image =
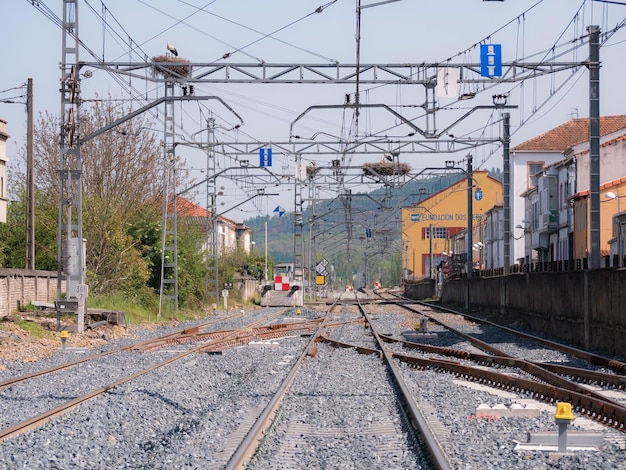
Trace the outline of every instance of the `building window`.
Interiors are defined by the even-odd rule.
[[[543,170],[544,166],[543,162],[528,162],[528,166],[527,167],[528,171],[527,180],[527,187],[530,188],[534,186],[534,184],[532,184],[532,179],[530,179]]]
[[[446,239],[447,237],[447,228],[445,227],[432,227],[432,238],[439,239]],[[431,232],[430,234],[431,227],[426,227],[425,230],[425,239],[430,239],[431,237]]]

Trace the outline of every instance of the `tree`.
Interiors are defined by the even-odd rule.
[[[150,263],[142,257],[139,242],[129,229],[135,221],[144,219],[159,194],[162,179],[161,166],[162,155],[156,136],[149,130],[151,123],[145,115],[126,122],[82,145],[83,173],[83,235],[87,240],[86,257],[88,282],[92,293],[132,289],[140,285],[145,285],[150,276]],[[38,191],[47,200],[58,204],[59,186],[58,170],[59,166],[59,118],[47,112],[39,115],[35,136],[35,168]],[[83,106],[78,138],[85,137],[128,114],[131,110],[107,100],[98,100],[89,106]]]
[[[7,222],[0,225],[0,267],[23,269],[26,262],[26,207],[25,176],[16,159],[10,162],[8,174],[9,202],[7,213]],[[56,203],[44,197],[36,189],[35,200],[35,239],[36,269],[56,271],[57,266],[56,229],[58,217]]]

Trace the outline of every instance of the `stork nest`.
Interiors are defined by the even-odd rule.
[[[153,65],[154,73],[159,74],[166,78],[189,78],[191,70],[190,61],[186,59],[165,55],[152,57],[152,62],[162,64],[166,63],[169,65]]]
[[[310,178],[314,178],[321,168],[316,165],[312,164],[313,165],[308,165],[306,168],[307,176]]]
[[[406,175],[410,173],[411,168],[409,164],[403,163],[398,163],[382,161],[381,162],[371,163],[365,163],[363,166],[363,171],[365,175],[376,176],[380,175],[383,176],[402,175]]]

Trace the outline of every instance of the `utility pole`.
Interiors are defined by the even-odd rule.
[[[510,242],[511,234],[510,211],[510,118],[509,113],[504,113],[503,116],[503,207],[503,215],[504,229],[503,240],[504,256],[503,260],[504,264],[504,275],[509,275],[511,253]]]
[[[35,270],[35,195],[34,172],[34,135],[33,112],[33,82],[32,78],[28,78],[27,85],[27,97],[26,101],[27,117],[27,176],[26,193],[26,238],[25,269]]]
[[[433,225],[429,223],[429,274],[429,278],[433,279],[433,272],[434,274],[433,265]]]
[[[599,37],[600,31],[599,26],[588,26],[588,31],[590,35],[590,50],[588,67],[589,73],[590,116],[589,120],[590,162],[589,174],[590,178],[589,198],[590,206],[590,236],[591,248],[589,269],[600,269],[600,249],[600,136],[600,80]]]
[[[473,159],[472,155],[467,155],[467,210],[468,214],[467,229],[467,277],[469,280],[472,276],[473,264],[473,219],[473,202],[472,198],[473,194],[472,187],[473,189],[473,169],[472,165]]]
[[[473,203],[472,199],[473,193],[472,189],[473,183],[472,179],[473,171],[472,163],[473,159],[472,155],[467,155],[467,202],[468,206],[467,209],[468,214],[467,237],[467,272],[466,289],[465,308],[469,310],[470,300],[470,279],[472,278],[473,262]]]

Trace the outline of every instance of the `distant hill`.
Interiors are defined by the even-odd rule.
[[[425,199],[465,177],[462,173],[418,179],[398,189],[390,188],[382,188],[366,193],[351,193],[349,200],[340,198],[317,200],[315,206],[315,220],[313,236],[316,240],[318,260],[323,256],[343,261],[335,265],[336,273],[346,276],[359,271],[359,265],[364,263],[364,246],[369,246],[370,263],[375,263],[369,269],[376,270],[376,254],[380,254],[384,257],[390,257],[389,249],[401,253],[401,208],[418,204]],[[252,229],[256,249],[265,250],[265,223],[267,220],[268,238],[268,255],[276,263],[293,262],[294,224],[294,216],[292,212],[287,212],[282,216],[257,216],[243,221]],[[310,206],[304,209],[303,241],[308,248],[309,224],[314,214]],[[366,228],[371,229],[371,244],[365,245]],[[502,180],[501,170],[491,170],[489,175]],[[324,239],[335,243],[327,244],[325,249]],[[351,252],[346,253],[349,245]],[[348,224],[352,227],[351,234],[349,229]]]

